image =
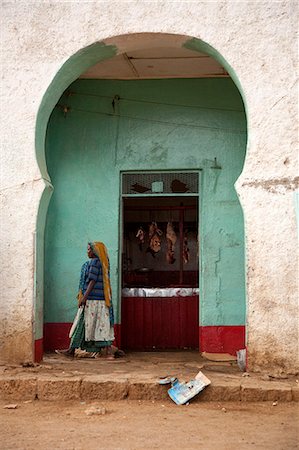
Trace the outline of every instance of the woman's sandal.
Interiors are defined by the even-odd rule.
[[[74,353],[69,351],[68,349],[64,350],[55,350],[55,353],[59,355],[67,358],[72,358],[73,360],[74,356]]]

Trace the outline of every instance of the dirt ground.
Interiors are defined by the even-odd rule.
[[[19,401],[17,409],[5,409],[6,402],[0,402],[0,446],[1,450],[17,449],[54,450],[59,449],[76,450],[121,449],[183,449],[226,450],[255,448],[253,449],[289,450],[298,449],[299,436],[298,431],[299,418],[298,403],[279,403],[273,407],[272,402],[254,403],[195,403],[184,406],[177,406],[169,399],[164,402],[158,401],[82,402],[78,401],[64,402]],[[98,411],[102,414],[87,415],[87,412]]]
[[[201,369],[208,376],[224,379],[225,377],[238,379],[242,379],[243,374],[238,367],[236,361],[212,361],[202,357],[198,351],[174,351],[170,352],[129,352],[123,357],[110,361],[100,358],[94,359],[79,357],[72,359],[68,359],[61,357],[54,353],[45,354],[43,361],[39,364],[8,365],[0,363],[0,375],[13,376],[19,374],[54,375],[60,377],[94,375],[100,374],[103,376],[107,375],[108,379],[114,379],[126,377],[131,380],[150,379],[155,380],[162,376],[170,375],[178,377],[182,381],[190,381]],[[275,380],[280,382],[293,383],[298,379],[298,376],[277,374],[274,369],[271,373],[249,374],[253,378],[264,380]]]
[[[174,351],[172,352],[132,352],[128,353],[123,357],[110,361],[100,358],[95,359],[89,358],[77,357],[73,359],[68,359],[61,357],[54,353],[45,354],[42,362],[31,367],[15,365],[15,366],[0,365],[0,373],[9,375],[34,373],[37,374],[52,375],[54,373],[58,376],[67,376],[94,375],[98,374],[116,377],[121,376],[125,376],[131,379],[139,379],[143,377],[156,379],[157,377],[171,374],[183,379],[188,380],[196,375],[198,371],[202,369],[212,372],[218,372],[237,375],[241,378],[242,375],[235,361],[229,362],[215,362],[207,360],[201,357],[200,353],[195,351]]]

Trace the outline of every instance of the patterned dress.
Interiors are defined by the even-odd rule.
[[[114,338],[114,323],[112,302],[110,307],[106,306],[104,292],[102,264],[98,257],[91,259],[82,265],[81,272],[79,290],[84,295],[87,289],[89,282],[93,280],[95,284],[86,301],[86,305],[79,308],[70,332],[71,342],[70,348],[80,348],[89,352],[97,352],[103,347],[110,346]]]

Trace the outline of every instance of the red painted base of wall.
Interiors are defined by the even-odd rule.
[[[47,353],[47,351],[53,351],[56,349],[64,349],[68,348],[70,341],[69,337],[69,333],[72,323],[44,323],[44,349]]]
[[[53,351],[56,349],[64,349],[68,348],[70,341],[69,337],[69,333],[72,323],[45,323],[44,326],[44,351]],[[120,328],[120,324],[115,324],[114,326],[115,338],[114,345],[120,348],[121,338]]]
[[[199,327],[199,344],[201,352],[218,353],[228,353],[236,356],[236,351],[245,348],[245,325],[241,326],[205,326]]]
[[[121,348],[121,324],[115,324],[114,327],[114,331],[115,339],[114,343],[113,343],[116,347]]]
[[[38,363],[42,360],[43,356],[43,338],[37,340],[35,340],[34,351],[34,361]]]
[[[245,326],[201,326],[199,329],[199,348],[200,352],[219,353],[229,353],[235,355],[237,350],[245,348]],[[70,341],[68,337],[69,331],[71,327],[72,323],[46,323],[44,326],[44,339],[42,339],[35,341],[35,359],[38,363],[42,358],[43,346],[45,351],[53,351],[56,349],[68,348]],[[114,344],[120,349],[122,344],[121,338],[122,330],[121,324],[115,324],[114,328],[115,336],[115,340]]]

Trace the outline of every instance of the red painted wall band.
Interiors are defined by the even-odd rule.
[[[69,333],[72,323],[44,323],[44,350],[49,352],[58,349],[64,349],[68,348],[70,341],[69,337]],[[120,348],[120,335],[121,337],[120,328],[120,324],[114,325],[115,338],[114,345]]]
[[[34,361],[38,363],[42,360],[43,356],[43,338],[37,340],[35,340],[34,353]]]
[[[115,324],[114,327],[114,331],[115,339],[114,343],[113,343],[116,347],[121,348],[122,343],[121,342],[121,324]]]
[[[241,325],[239,326],[203,326],[199,327],[199,343],[201,352],[220,353],[228,353],[236,356],[236,351],[245,348],[245,325]]]
[[[245,326],[199,326],[199,348],[200,352],[206,351],[212,353],[229,353],[235,355],[237,350],[245,348]],[[67,348],[69,344],[68,334],[72,324],[70,323],[46,323],[44,326],[44,347],[45,351],[53,351],[58,348]],[[121,324],[116,324],[114,328],[115,334],[115,345],[120,348],[122,344],[121,339],[122,330]],[[41,360],[43,340],[41,339],[35,342],[35,357],[36,361]],[[142,348],[138,348],[138,350],[142,350]]]
[[[72,323],[44,323],[44,349],[47,353],[47,351],[53,351],[56,349],[64,349],[68,348],[70,341],[69,337],[69,333]]]

